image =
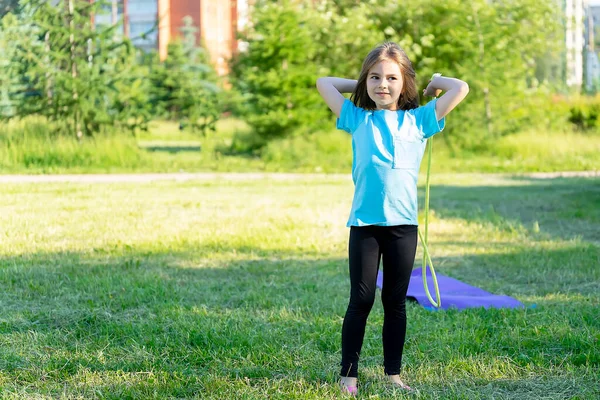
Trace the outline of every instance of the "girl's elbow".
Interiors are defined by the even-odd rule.
[[[464,95],[468,94],[470,89],[468,84],[466,82],[462,81],[461,80],[460,90]]]

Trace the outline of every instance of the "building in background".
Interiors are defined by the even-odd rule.
[[[226,74],[228,61],[238,49],[238,43],[236,39],[236,32],[246,24],[247,0],[112,0],[112,4],[107,7],[107,14],[95,16],[95,24],[116,24],[123,21],[117,34],[128,36],[136,46],[145,49],[156,49],[162,61],[167,55],[167,45],[172,39],[183,36],[180,29],[183,25],[182,19],[186,16],[190,16],[197,31],[197,43],[203,45],[209,53],[214,66],[220,75]]]
[[[600,62],[597,51],[596,41],[599,37],[596,31],[600,25],[600,6],[591,6],[588,0],[564,0],[565,20],[565,81],[567,86],[579,89],[584,89],[589,92],[600,90]]]
[[[585,0],[565,0],[565,39],[566,51],[565,60],[566,84],[570,87],[581,87],[583,80],[583,62],[584,40],[584,16]]]
[[[586,37],[589,37],[589,26],[593,27],[592,35],[593,34],[595,42],[594,44],[594,48],[600,48],[600,5],[589,5],[588,9],[586,25]]]
[[[585,77],[586,90],[589,92],[597,92],[600,88],[600,60],[598,56],[597,50],[599,47],[597,43],[599,38],[598,29],[600,26],[600,6],[589,6],[587,10],[585,33],[586,44]]]

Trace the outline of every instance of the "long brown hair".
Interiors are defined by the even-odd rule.
[[[411,62],[399,45],[393,42],[386,42],[371,50],[363,62],[362,69],[355,89],[351,96],[351,99],[357,107],[372,110],[376,109],[376,103],[368,96],[366,84],[369,71],[374,65],[381,61],[386,60],[396,62],[399,66],[402,74],[403,86],[397,105],[399,110],[409,110],[419,107],[419,96],[416,84],[416,74]]]

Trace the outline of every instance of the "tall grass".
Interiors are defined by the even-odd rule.
[[[49,173],[70,170],[78,170],[95,169],[102,167],[109,171],[113,168],[134,169],[145,162],[144,155],[137,149],[136,140],[129,136],[103,135],[93,138],[85,138],[80,141],[75,138],[51,133],[52,129],[49,123],[40,118],[31,117],[18,121],[12,121],[4,126],[0,132],[0,168],[5,171],[10,172],[17,170]]]
[[[123,172],[231,171],[349,172],[352,164],[351,139],[346,133],[329,129],[306,136],[297,136],[273,141],[259,151],[253,150],[248,126],[241,121],[229,118],[219,121],[217,132],[210,133],[205,137],[179,130],[177,124],[159,120],[151,124],[149,132],[139,132],[136,138],[128,134],[107,134],[79,141],[75,138],[48,134],[48,125],[40,119],[29,118],[0,125],[0,173]],[[434,172],[513,172],[598,170],[597,156],[600,152],[600,135],[571,131],[539,131],[530,130],[501,138],[488,147],[477,151],[450,152],[441,136],[434,139]]]
[[[597,155],[600,154],[600,134],[592,135],[570,130],[558,131],[538,131],[531,130],[507,136],[501,138],[489,147],[478,152],[464,151],[452,156],[445,146],[442,140],[435,139],[434,171],[439,172],[445,171],[462,172],[526,172],[599,170],[599,165]]]

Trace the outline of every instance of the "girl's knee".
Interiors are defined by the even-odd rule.
[[[375,295],[370,296],[355,296],[351,297],[350,302],[349,308],[356,311],[370,311],[374,304],[375,300]]]
[[[385,310],[394,310],[403,311],[405,310],[406,296],[383,296],[382,294],[382,303]]]

